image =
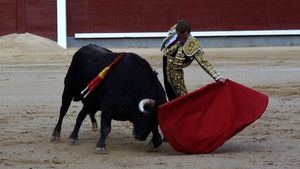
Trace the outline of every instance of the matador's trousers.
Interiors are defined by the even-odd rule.
[[[182,69],[174,69],[174,59],[171,57],[163,56],[163,70],[164,80],[164,84],[168,99],[170,101],[180,96],[187,94],[187,91],[184,80],[184,73]]]

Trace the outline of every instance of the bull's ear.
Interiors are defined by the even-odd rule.
[[[152,112],[155,108],[155,100],[151,99],[144,99],[140,101],[139,104],[139,110],[143,113],[147,113],[147,114]]]

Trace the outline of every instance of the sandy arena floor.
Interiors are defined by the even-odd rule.
[[[246,169],[250,168],[257,169],[273,168],[280,169],[300,169],[300,47],[278,47],[205,49],[207,59],[216,67],[221,74],[230,79],[267,94],[270,100],[267,110],[262,117],[211,154],[187,155],[176,152],[166,143],[156,150],[151,150],[148,145],[149,140],[142,142],[135,141],[131,134],[132,125],[130,123],[113,121],[112,130],[107,140],[107,148],[108,154],[100,155],[95,153],[95,146],[99,137],[99,132],[93,132],[89,118],[84,121],[79,134],[79,145],[69,146],[68,139],[74,126],[77,115],[81,107],[81,103],[73,103],[64,120],[60,143],[50,143],[51,134],[58,119],[64,77],[73,55],[77,49],[63,50],[54,43],[45,39],[28,34],[23,35],[11,35],[0,37],[0,168],[89,168],[118,169],[132,168],[141,169],[191,169],[195,168],[216,169]],[[186,82],[189,92],[214,81],[195,63],[185,70]],[[153,68],[159,72],[159,78],[162,79],[162,68],[161,55],[159,49],[110,49],[114,51],[128,51],[137,53],[149,61]],[[96,113],[99,123],[100,113]]]

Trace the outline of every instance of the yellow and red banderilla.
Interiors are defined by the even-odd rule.
[[[125,55],[125,53],[122,53],[116,57],[112,63],[111,63],[102,70],[92,81],[88,83],[87,87],[83,90],[81,91],[81,95],[85,94],[84,97],[85,98],[86,98],[88,94],[96,88],[103,80],[109,72],[114,65],[122,59]]]

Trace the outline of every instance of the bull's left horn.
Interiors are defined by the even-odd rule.
[[[155,105],[155,100],[151,99],[144,99],[140,101],[139,104],[139,110],[143,113],[152,113],[149,111],[144,109],[145,104],[146,105],[150,107],[154,107]]]

